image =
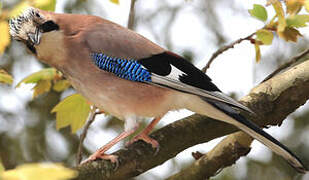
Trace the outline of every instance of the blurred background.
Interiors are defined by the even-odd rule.
[[[76,156],[81,130],[76,134],[72,134],[69,127],[57,131],[55,127],[55,115],[50,113],[51,109],[63,98],[75,92],[71,88],[62,93],[52,91],[32,100],[32,91],[33,85],[23,85],[15,90],[15,85],[25,77],[47,66],[42,64],[26,51],[25,47],[14,40],[0,58],[0,68],[4,69],[14,76],[14,86],[0,85],[0,157],[5,167],[9,169],[27,162],[61,162],[69,166],[74,166],[76,162]],[[135,7],[135,17],[131,26],[134,30],[166,48],[185,57],[200,68],[204,67],[210,57],[219,47],[250,34],[263,27],[263,23],[251,17],[247,11],[252,8],[254,3],[265,5],[265,0],[248,1],[236,0],[174,0],[146,1],[136,0]],[[254,46],[248,42],[244,42],[219,56],[211,66],[207,73],[222,90],[238,99],[247,94],[256,85],[281,64],[309,47],[308,42],[309,33],[308,28],[304,28],[300,30],[304,36],[296,43],[286,42],[275,37],[272,46],[261,46],[262,58],[259,63],[255,63],[255,55]],[[225,169],[212,179],[218,180],[249,179],[304,179],[309,179],[309,175],[300,176],[282,159],[275,155],[255,140],[248,156],[242,158],[234,165]],[[305,164],[309,164],[309,107],[307,103],[287,118],[280,127],[271,127],[266,130],[302,158]],[[62,1],[58,0],[56,6],[56,12],[87,14],[96,15],[110,20],[127,27],[131,1],[121,0],[119,6],[107,0],[76,0]],[[84,158],[113,138],[123,130],[123,122],[109,116],[99,115],[91,126],[84,144]],[[135,178],[136,179],[159,180],[170,176],[193,162],[191,152],[198,151],[205,153],[214,147],[222,138],[207,143],[198,145],[188,149],[161,165]],[[177,112],[171,112],[158,124],[157,129],[192,113],[184,110]],[[3,0],[3,8],[9,8],[15,5],[18,1],[14,0]],[[109,152],[113,152],[123,146],[123,142],[112,148]]]

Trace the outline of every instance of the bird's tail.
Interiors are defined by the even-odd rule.
[[[299,172],[301,173],[305,173],[308,171],[303,164],[299,158],[295,155],[285,146],[278,141],[260,128],[258,126],[241,115],[234,109],[228,105],[221,102],[212,102],[208,100],[196,101],[192,100],[194,101],[190,101],[188,109],[193,111],[210,117],[216,119],[232,124],[259,141],[265,145],[269,148],[274,152],[282,157],[287,160],[289,164]]]

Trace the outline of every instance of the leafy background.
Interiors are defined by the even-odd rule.
[[[39,62],[25,50],[21,44],[10,40],[7,20],[17,15],[28,6],[34,6],[46,10],[70,13],[79,13],[97,15],[117,22],[126,27],[130,6],[130,1],[104,0],[75,0],[65,1],[47,0],[8,0],[0,2],[1,9],[0,20],[0,83],[0,117],[0,156],[4,168],[0,167],[0,173],[6,169],[6,176],[15,176],[24,175],[32,168],[48,173],[58,171],[66,178],[74,176],[74,173],[58,164],[47,166],[40,164],[27,164],[41,162],[60,162],[64,165],[71,166],[75,165],[80,132],[91,109],[91,102],[87,102],[82,96],[76,94],[67,81],[63,78],[61,73]],[[246,41],[233,49],[221,55],[207,72],[222,89],[236,97],[240,97],[245,94],[280,64],[294,56],[308,47],[308,29],[305,24],[309,21],[308,11],[309,4],[308,0],[288,0],[284,2],[275,0],[265,1],[260,0],[247,2],[239,0],[220,0],[214,1],[192,0],[179,0],[171,2],[166,0],[158,2],[136,1],[135,18],[131,28],[165,47],[182,55],[200,67],[205,65],[208,57],[218,48],[232,41],[253,34]],[[302,179],[309,178],[300,176],[283,161],[260,144],[255,142],[249,156],[240,159],[236,165],[225,169],[220,173],[214,179]],[[305,162],[309,162],[308,126],[307,119],[309,112],[306,106],[290,116],[280,128],[269,128],[270,132],[303,158]],[[83,148],[85,157],[122,131],[122,122],[110,116],[102,114],[97,116],[95,122],[90,129]],[[207,152],[219,140],[216,141],[188,149],[163,165],[148,172],[136,179],[162,179],[178,171],[192,161],[191,152],[195,150]],[[170,113],[159,127],[190,113],[185,110],[178,113]],[[28,178],[33,179],[31,172]],[[112,149],[120,148],[121,144]]]

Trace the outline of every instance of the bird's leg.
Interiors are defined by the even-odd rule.
[[[133,139],[126,143],[126,146],[128,146],[133,143],[139,140],[142,140],[146,142],[147,143],[151,144],[153,148],[156,148],[158,152],[159,147],[159,143],[154,139],[149,137],[148,135],[159,121],[161,120],[161,117],[159,117],[154,119],[153,119],[149,125],[139,134],[133,138]]]
[[[117,163],[118,164],[117,158],[119,157],[115,155],[113,155],[105,154],[105,152],[117,143],[127,137],[134,133],[137,129],[139,125],[137,124],[135,127],[127,131],[122,132],[122,133],[105,145],[99,149],[94,153],[86,160],[83,163],[90,161],[92,161],[98,159],[102,159],[109,160],[113,163]]]

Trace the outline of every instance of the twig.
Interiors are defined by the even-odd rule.
[[[97,113],[96,111],[97,109],[94,105],[91,110],[85,126],[81,135],[80,134],[80,139],[77,155],[76,154],[77,161],[77,165],[79,165],[82,159],[83,147],[83,143],[86,137],[88,130],[90,126],[93,122],[95,118],[96,115],[100,113]]]
[[[131,0],[131,3],[130,8],[128,21],[127,28],[129,29],[133,29],[134,25],[135,17],[135,4],[137,0]]]
[[[240,43],[245,40],[253,41],[252,36],[253,36],[257,33],[255,32],[253,33],[248,36],[244,38],[241,38],[235,41],[230,44],[224,46],[219,49],[214,53],[213,54],[206,65],[202,70],[205,74],[207,70],[209,68],[211,64],[217,56],[221,54],[229,49],[234,47],[235,45]]]
[[[306,50],[302,52],[298,55],[294,57],[289,61],[283,64],[277,69],[266,77],[262,82],[264,82],[268,80],[277,74],[281,71],[289,67],[295,63],[299,60],[301,59],[309,53],[309,49]]]

